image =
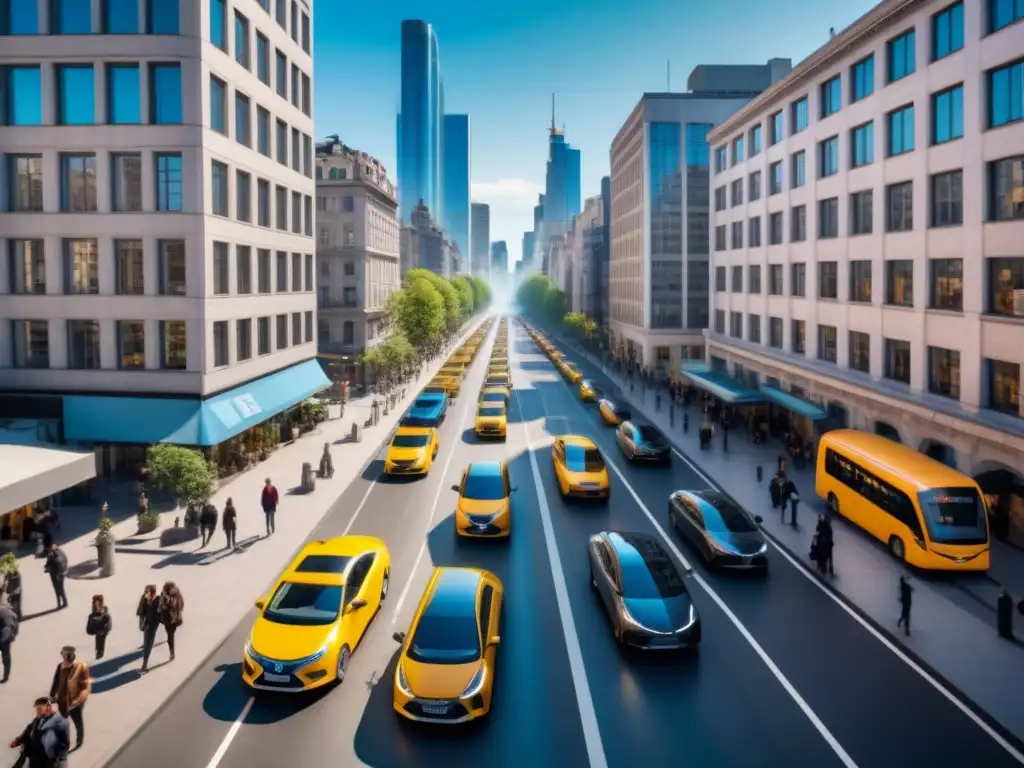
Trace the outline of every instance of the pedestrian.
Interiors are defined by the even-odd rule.
[[[83,743],[85,733],[84,724],[84,706],[91,690],[92,683],[89,668],[86,662],[77,660],[75,647],[65,645],[61,650],[61,661],[56,668],[51,685],[50,698],[57,706],[61,715],[70,719],[76,729],[76,738],[75,749],[79,749]]]
[[[57,602],[57,609],[67,608],[68,604],[65,588],[65,579],[68,567],[67,557],[57,544],[53,542],[46,557],[44,572],[49,574]]]
[[[19,625],[19,618],[13,609],[6,602],[0,601],[0,662],[3,668],[0,683],[5,683],[9,680],[12,667],[11,650],[13,643],[17,636]]]
[[[16,560],[11,563],[4,580],[3,588],[0,592],[6,596],[7,603],[14,612],[19,622],[22,620],[22,577]]]
[[[903,626],[906,636],[910,636],[911,632],[910,627],[910,623],[913,587],[909,583],[909,579],[905,576],[901,575],[899,579],[899,600],[901,608],[899,619],[897,623],[897,628]]]
[[[799,495],[796,490],[795,486],[791,481],[787,481],[787,487],[788,493],[784,492],[789,501],[791,513],[790,525],[794,528],[798,527],[797,521],[798,507],[800,500]]]
[[[140,675],[144,675],[149,671],[148,666],[149,660],[155,641],[156,634],[160,624],[160,603],[157,593],[156,585],[146,585],[137,609],[137,615],[139,619],[139,628],[143,635],[143,657]]]
[[[95,639],[96,660],[102,659],[105,652],[106,639],[112,629],[112,620],[102,594],[97,594],[92,597],[92,609],[87,620],[86,632]]]
[[[818,517],[817,532],[822,538],[822,553],[823,560],[821,566],[821,572],[834,577],[835,575],[833,558],[834,542],[834,537],[833,530],[830,518],[825,513]]]
[[[236,537],[237,529],[237,514],[231,498],[228,498],[225,505],[222,520],[222,526],[225,533],[228,549],[237,549]]]
[[[267,537],[275,532],[275,517],[276,511],[279,501],[279,495],[270,478],[266,478],[264,487],[261,496],[261,505],[265,515],[266,529]]]
[[[35,717],[19,736],[10,742],[11,749],[21,748],[21,756],[15,764],[16,768],[27,765],[28,768],[67,768],[70,737],[68,722],[60,713],[49,697],[42,697],[35,700]]]
[[[210,501],[206,501],[202,507],[200,515],[200,527],[202,538],[202,546],[206,546],[212,538],[216,530],[218,519],[218,513],[216,508]]]
[[[140,523],[144,515],[148,514],[149,510],[149,500],[145,490],[144,489],[140,491],[137,504],[137,519]]]
[[[160,621],[166,632],[168,648],[170,653],[170,661],[175,661],[175,633],[183,622],[184,599],[179,589],[173,582],[165,582],[160,596],[159,609]]]

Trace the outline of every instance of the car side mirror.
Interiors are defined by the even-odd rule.
[[[490,642],[489,644],[493,646],[496,646],[500,644],[500,636],[496,635],[490,638]]]
[[[404,632],[394,632],[392,636],[394,641],[401,644],[404,643],[406,635]]]
[[[763,517],[759,515],[755,515],[754,518],[755,523],[759,524],[759,525],[763,523]]]
[[[460,492],[460,486],[457,484],[453,484],[450,489],[456,492]]]
[[[265,606],[265,601],[262,599],[257,599],[255,602],[255,607],[260,610],[263,610]]]
[[[365,599],[357,599],[352,601],[349,605],[350,610],[354,611],[362,608],[366,607],[367,603]]]

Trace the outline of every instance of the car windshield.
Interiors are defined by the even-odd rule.
[[[401,426],[406,427],[417,428],[432,427],[436,424],[436,419],[422,416],[408,416],[402,419]]]
[[[465,498],[475,500],[500,500],[506,497],[503,478],[499,475],[470,474],[465,481],[461,494]]]
[[[442,404],[440,398],[432,398],[422,397],[413,402],[413,408],[428,409],[436,408]]]
[[[505,397],[504,393],[500,392],[488,392],[483,395],[483,402],[505,402]]]
[[[588,448],[578,445],[565,445],[566,467],[572,472],[598,472],[605,469],[605,463],[599,451],[595,448]]]
[[[624,597],[631,599],[665,599],[677,597],[686,593],[686,589],[679,572],[663,552],[640,555],[631,554],[620,561],[623,593]]]
[[[396,434],[392,441],[392,446],[400,448],[414,448],[425,447],[428,443],[429,439],[429,435],[424,434],[420,435],[406,435]]]
[[[421,618],[409,644],[407,654],[413,661],[429,664],[464,664],[474,662],[480,658],[480,639],[476,620],[473,615],[463,615],[455,616],[439,614],[431,614],[429,610]]]
[[[425,388],[424,392],[430,393],[441,394],[447,393],[445,387],[438,385],[432,385]]]
[[[637,428],[639,435],[641,441],[654,446],[661,446],[665,444],[664,438],[658,430],[650,425],[645,425]]]
[[[483,407],[479,409],[479,416],[486,417],[499,417],[505,415],[505,409],[499,406],[489,406],[487,407]]]
[[[263,614],[263,618],[274,623],[287,625],[308,626],[328,625],[336,620],[339,614],[342,600],[342,587],[334,585],[310,584],[283,582],[278,588],[268,604]]]
[[[715,493],[701,497],[700,511],[704,521],[704,529],[710,533],[750,533],[758,530],[753,521],[742,509],[720,494]]]
[[[988,541],[985,506],[981,497],[975,488],[967,487],[952,487],[935,489],[919,493],[919,500],[931,540],[936,543],[957,544],[982,544]]]

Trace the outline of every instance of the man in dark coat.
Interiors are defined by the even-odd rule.
[[[68,562],[65,553],[54,543],[46,557],[44,571],[49,574],[57,602],[58,609],[66,608],[68,604],[64,583],[68,567]]]
[[[12,749],[20,748],[28,768],[67,768],[70,745],[70,736],[68,722],[59,712],[49,697],[43,697],[35,700],[35,717],[19,736],[9,744]]]
[[[261,494],[261,506],[265,514],[266,530],[267,537],[275,532],[275,519],[276,511],[279,501],[279,495],[277,489],[272,483],[271,478],[265,479],[265,486]]]

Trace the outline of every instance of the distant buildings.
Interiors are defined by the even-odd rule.
[[[555,126],[554,99],[552,105],[552,121],[549,130],[549,156],[546,167],[544,194],[539,204],[540,211],[535,210],[535,248],[538,240],[541,256],[550,262],[550,246],[553,238],[566,234],[573,219],[581,211],[581,179],[580,152],[566,142],[564,131]],[[540,229],[536,228],[538,212],[541,219]]]
[[[471,251],[471,148],[470,119],[468,115],[444,115],[443,146],[443,196],[444,228],[461,252],[468,255]]]
[[[491,257],[490,270],[492,279],[502,279],[508,276],[508,268],[509,256],[506,241],[495,241],[491,246]]]
[[[470,270],[472,274],[486,281],[489,277],[490,271],[490,208],[487,204],[473,202],[471,206],[471,237],[472,243],[470,249]]]
[[[532,269],[533,261],[534,243],[536,235],[534,231],[528,231],[523,234],[522,243],[522,253],[520,262],[517,262],[517,266],[522,263],[522,268],[527,270]]]
[[[443,162],[444,100],[439,61],[438,40],[431,24],[420,20],[404,20],[401,25],[401,104],[397,122],[397,145],[400,215],[404,221],[410,221],[413,212],[422,202],[434,217],[443,220]]]
[[[583,212],[575,217],[566,238],[566,261],[568,265],[565,276],[566,285],[559,287],[569,296],[571,311],[584,313],[600,325],[606,323],[607,311],[609,254],[610,178],[606,176],[602,181],[602,195],[585,200]]]
[[[449,279],[461,269],[458,256],[449,237],[436,223],[425,205],[420,204],[413,211],[408,224],[403,223],[400,232],[400,258],[402,275],[415,268],[423,268]]]

